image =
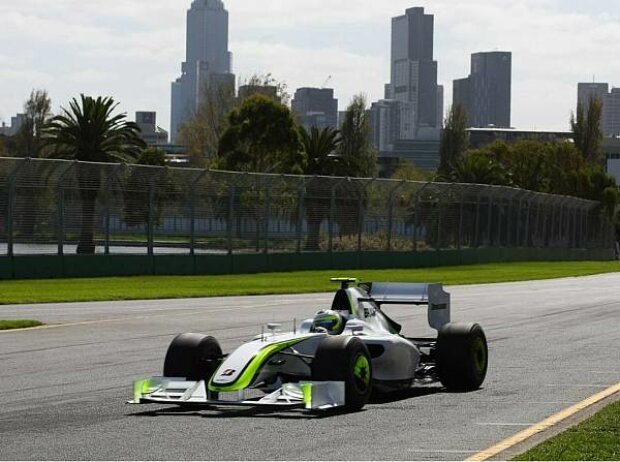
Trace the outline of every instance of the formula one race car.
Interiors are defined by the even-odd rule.
[[[450,295],[443,290],[442,284],[382,283],[378,282],[357,284],[357,279],[339,278],[331,280],[341,284],[329,309],[320,311],[289,333],[278,333],[279,325],[269,323],[267,333],[263,332],[225,356],[214,337],[189,333],[178,335],[170,344],[164,363],[163,376],[134,382],[134,403],[154,403],[191,406],[247,406],[298,407],[315,410],[325,410],[340,407],[348,411],[360,410],[368,401],[372,390],[386,392],[408,388],[416,384],[441,383],[447,390],[466,391],[478,389],[485,379],[488,361],[487,341],[483,330],[478,324],[450,323]],[[381,309],[387,304],[410,305],[428,305],[428,323],[439,332],[437,338],[407,338],[399,334],[402,328]]]

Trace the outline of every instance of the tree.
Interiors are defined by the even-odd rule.
[[[510,176],[507,171],[499,162],[490,157],[488,151],[479,150],[469,152],[460,159],[452,163],[452,169],[449,175],[442,178],[455,183],[466,183],[492,185],[498,185],[511,186]]]
[[[219,141],[227,125],[228,114],[236,107],[234,82],[211,82],[204,88],[201,100],[196,113],[190,120],[180,127],[178,136],[180,144],[185,145],[192,167],[210,167],[216,159],[219,145]]]
[[[256,94],[261,94],[265,96],[273,98],[272,94],[275,94],[275,100],[280,103],[287,105],[289,104],[291,96],[288,92],[288,87],[286,83],[278,81],[270,72],[266,74],[254,74],[248,79],[239,82],[239,89],[243,86],[246,90],[243,95],[240,90],[237,100],[237,106],[241,105],[246,99]]]
[[[169,194],[175,187],[167,169],[156,170],[145,168],[139,166],[165,167],[168,163],[164,152],[154,147],[147,147],[136,160],[128,177],[124,191],[124,207],[123,220],[130,227],[142,225],[148,225],[150,220],[155,224],[159,224],[164,201]],[[153,194],[152,200],[148,195]],[[145,185],[150,185],[146,189]]]
[[[455,104],[451,109],[448,116],[445,121],[445,125],[441,137],[439,174],[446,175],[450,174],[452,164],[459,161],[463,157],[468,145],[468,141],[466,129],[467,127],[467,115],[464,107],[460,104]]]
[[[180,127],[178,137],[179,143],[185,146],[192,166],[205,168],[214,166],[217,160],[217,154],[220,140],[228,124],[228,117],[231,111],[240,107],[246,99],[256,94],[262,94],[266,97],[265,87],[272,87],[279,103],[287,104],[290,98],[285,84],[277,81],[271,74],[262,75],[256,73],[248,79],[238,83],[250,90],[235,97],[235,85],[233,81],[210,81],[202,90],[201,98],[196,112],[190,120]]]
[[[0,157],[4,157],[8,156],[9,153],[7,147],[7,137],[3,135],[0,135]]]
[[[311,128],[309,132],[303,127],[299,128],[303,148],[306,158],[305,174],[319,176],[334,176],[338,166],[336,153],[341,142],[340,132],[332,127],[328,127],[321,130],[315,127]],[[323,179],[311,180],[307,183],[305,194],[304,209],[308,226],[308,236],[304,250],[320,251],[320,226],[329,214],[329,200],[330,186]]]
[[[377,154],[371,139],[371,126],[370,117],[365,96],[361,95],[354,96],[346,111],[341,130],[341,142],[338,148],[335,163],[335,175],[345,177],[361,177],[365,178],[374,177],[376,173]],[[337,191],[332,191],[335,196],[337,211],[334,218],[338,225],[338,231],[341,236],[353,234],[358,231],[360,219],[360,204],[367,202],[367,192],[359,188],[362,183],[346,181],[339,184]]]
[[[303,127],[299,128],[303,151],[306,157],[306,167],[304,173],[308,175],[325,175],[330,176],[335,174],[335,166],[336,152],[341,142],[340,132],[332,127],[327,127],[321,130],[313,126],[309,132]]]
[[[603,135],[601,127],[602,115],[602,101],[595,96],[590,99],[586,110],[581,103],[578,105],[576,114],[571,115],[571,125],[574,136],[575,145],[584,158],[591,163],[601,163],[602,157],[602,152],[601,148]]]
[[[433,175],[431,172],[425,171],[418,168],[412,163],[406,160],[401,159],[400,163],[390,178],[393,179],[411,181],[423,181],[425,182],[432,181]]]
[[[376,169],[376,151],[371,140],[371,124],[365,96],[360,94],[353,97],[352,101],[347,108],[344,121],[341,130],[341,142],[338,149],[339,165],[336,172],[338,176],[359,177],[371,177],[375,175]]]
[[[53,149],[52,157],[64,158],[90,162],[108,162],[129,161],[135,159],[146,146],[139,136],[139,127],[135,123],[126,121],[126,113],[113,115],[118,105],[109,97],[93,97],[81,95],[80,101],[74,98],[71,102],[68,110],[63,108],[61,114],[52,118],[45,128],[45,138]],[[80,194],[82,213],[81,230],[77,252],[91,254],[95,252],[94,231],[95,206],[101,180],[101,168],[90,169],[78,168],[76,172]]]
[[[248,99],[237,109],[233,110],[229,116],[229,124],[220,141],[218,167],[229,170],[251,172],[276,173],[302,173],[304,169],[304,158],[301,147],[300,136],[289,108],[262,95],[254,95]]]
[[[51,101],[46,90],[32,90],[29,98],[24,105],[25,120],[17,134],[17,146],[19,151],[19,155],[25,157],[36,158],[40,156],[43,146],[42,139],[42,131],[46,121],[50,118],[51,112]]]

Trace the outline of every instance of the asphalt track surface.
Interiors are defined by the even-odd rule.
[[[346,459],[463,459],[591,395],[620,382],[620,273],[600,276],[533,282],[451,287],[453,320],[480,322],[488,334],[491,358],[488,377],[481,391],[461,394],[448,393],[436,386],[380,397],[355,414],[316,416],[297,411],[270,413],[242,409],[180,412],[175,407],[150,405],[134,406],[124,404],[131,396],[131,380],[160,374],[167,346],[176,333],[188,331],[209,333],[219,338],[226,352],[260,331],[260,324],[275,321],[285,324],[308,316],[331,301],[331,294],[152,301],[8,306],[0,307],[0,318],[34,318],[50,323],[68,323],[62,327],[0,334],[0,459],[150,460],[187,459],[331,460]],[[405,334],[425,335],[425,309],[393,307],[394,318],[405,321]]]

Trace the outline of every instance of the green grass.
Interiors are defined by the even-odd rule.
[[[577,461],[588,460],[603,460],[616,461],[620,460],[620,401],[608,406],[589,419],[557,436],[546,441],[514,459],[515,460],[573,460]]]
[[[35,327],[43,325],[41,322],[33,320],[0,320],[0,330],[6,330],[26,328]]]
[[[532,263],[514,263],[418,269],[366,270],[338,270],[215,276],[159,276],[85,279],[11,280],[0,281],[0,304],[150,299],[273,294],[304,293],[332,291],[335,286],[328,281],[331,276],[349,276],[371,281],[432,282],[442,282],[449,285],[485,283],[544,279],[573,276],[580,276],[620,271],[620,262],[536,262]]]

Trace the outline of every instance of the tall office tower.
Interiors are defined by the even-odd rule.
[[[443,128],[444,120],[444,85],[438,85],[437,88],[437,128]]]
[[[578,83],[578,103],[586,107],[589,103],[591,98],[596,97],[604,104],[605,101],[609,92],[609,83],[597,83],[593,82],[591,83]]]
[[[400,101],[403,105],[408,106],[407,112],[411,113],[411,120],[409,124],[413,131],[413,137],[428,136],[430,132],[434,138],[439,136],[437,106],[438,91],[437,78],[437,63],[433,58],[434,22],[434,15],[424,14],[424,8],[414,7],[406,10],[406,14],[392,19],[391,70],[391,82],[386,87],[385,98]],[[401,133],[401,139],[411,139],[409,133]],[[404,128],[408,123],[400,123]]]
[[[203,97],[206,92],[219,86],[230,86],[234,92],[235,78],[231,70],[232,55],[228,50],[228,13],[221,0],[193,0],[191,7],[187,12],[186,59],[182,64],[182,75],[172,83],[171,94],[171,137],[173,144],[176,140],[179,128],[194,115]]]
[[[400,138],[401,128],[401,112],[402,106],[399,101],[386,99],[372,103],[370,111],[370,117],[372,129],[372,138],[375,146],[380,154],[393,151],[394,147],[394,142]]]
[[[605,103],[604,110],[605,119],[604,134],[609,137],[620,137],[620,88],[612,88]]]
[[[471,72],[468,78],[453,80],[453,104],[461,104],[466,110],[470,127],[486,127],[491,125],[502,128],[509,128],[511,124],[511,89],[512,57],[511,52],[483,52],[471,54]]]
[[[327,88],[300,88],[296,90],[292,103],[291,101],[292,110],[296,115],[300,124],[309,130],[312,126],[321,129],[328,127],[338,128],[338,100],[334,98],[334,90]]]
[[[578,104],[581,104],[586,110],[591,98],[596,97],[602,102],[602,115],[601,128],[605,137],[615,137],[620,136],[620,88],[613,88],[609,91],[609,83],[578,83]]]

